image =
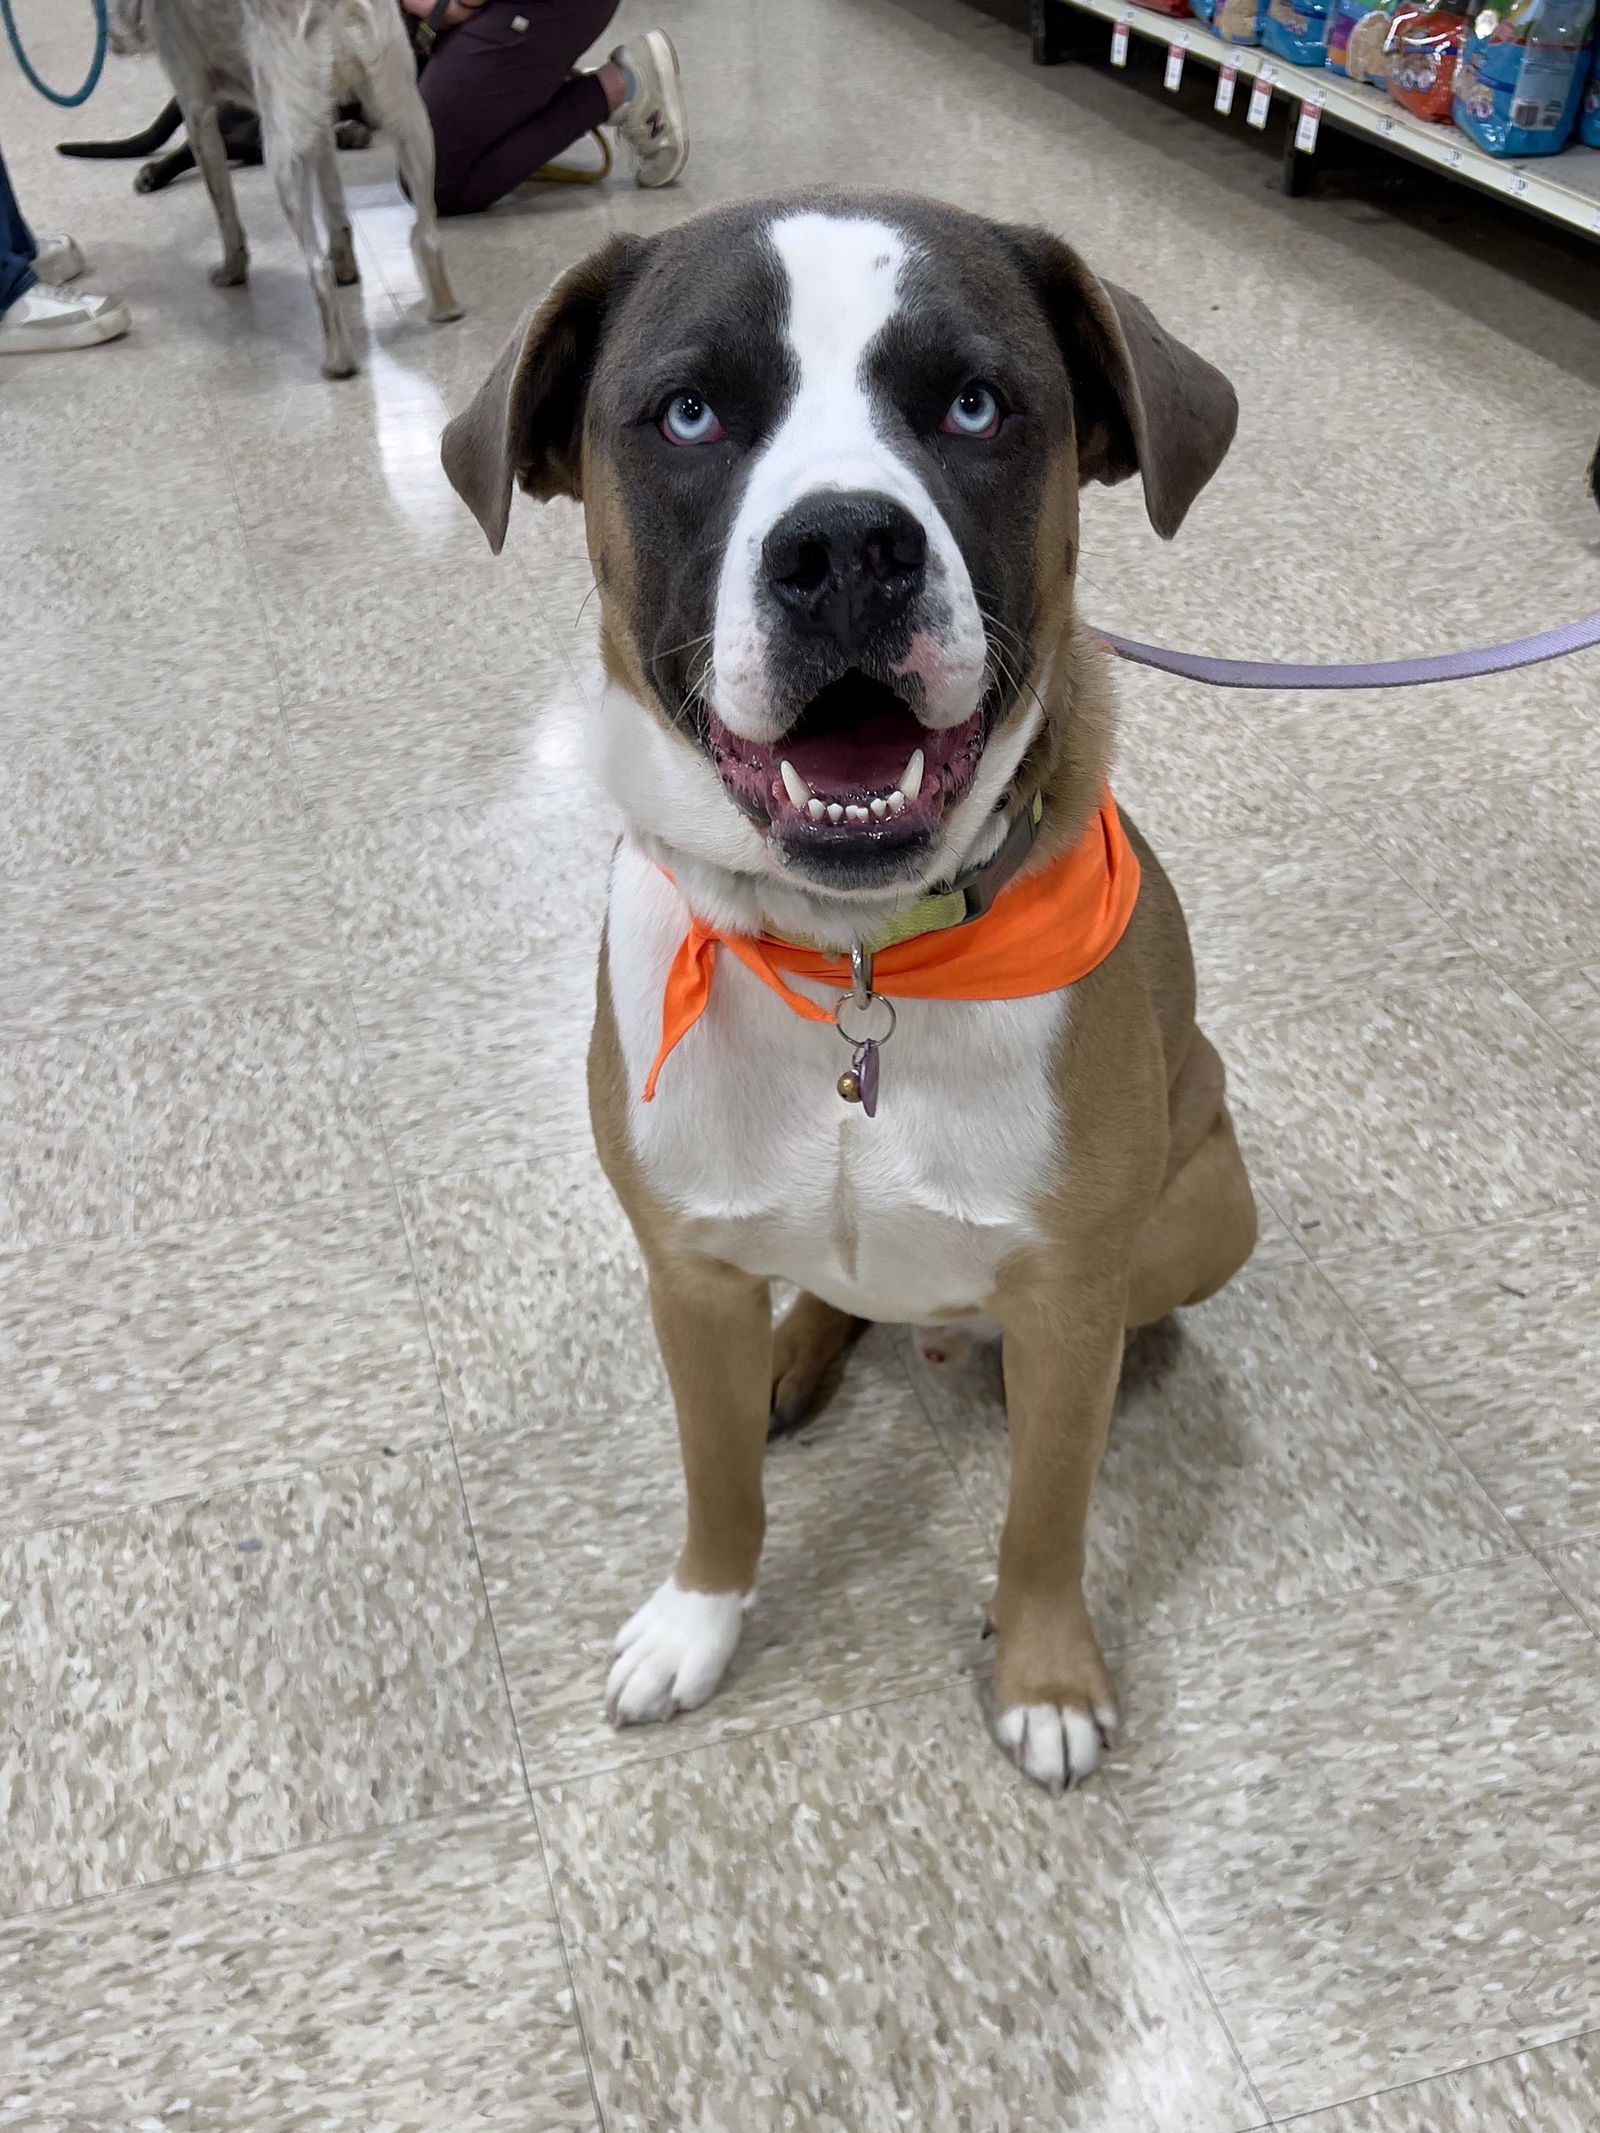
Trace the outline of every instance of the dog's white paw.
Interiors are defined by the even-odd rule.
[[[614,1727],[665,1720],[705,1703],[714,1692],[738,1643],[745,1614],[756,1595],[713,1594],[684,1590],[670,1577],[625,1625],[614,1643],[615,1660],[607,1681],[606,1711]]]
[[[1098,1766],[1117,1725],[1117,1712],[1110,1706],[1091,1711],[1044,1703],[1010,1706],[997,1714],[994,1724],[995,1738],[1021,1771],[1055,1797],[1089,1776]]]

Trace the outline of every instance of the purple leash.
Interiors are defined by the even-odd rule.
[[[1111,649],[1127,660],[1212,686],[1249,689],[1344,690],[1417,685],[1456,680],[1523,667],[1562,657],[1600,644],[1600,615],[1494,646],[1427,656],[1368,663],[1313,665],[1237,660],[1165,649],[1102,631],[1096,633]]]

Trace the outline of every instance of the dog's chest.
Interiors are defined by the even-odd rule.
[[[649,1105],[639,1095],[660,1041],[665,979],[687,925],[681,900],[657,869],[625,844],[614,869],[610,926],[611,991],[627,1073],[630,1138],[651,1192],[687,1217],[698,1246],[755,1274],[786,1279],[861,1317],[916,1324],[983,1308],[1005,1259],[1039,1238],[1034,1208],[1060,1174],[1062,1125],[1049,1070],[1066,1009],[1066,994],[1005,1001],[899,1001],[896,1033],[883,1049],[880,1106],[874,1119],[841,1099],[835,1084],[850,1055],[834,1028],[802,1019],[730,954],[720,952],[708,1008],[668,1059]]]

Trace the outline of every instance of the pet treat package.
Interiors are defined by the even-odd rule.
[[[1453,114],[1454,81],[1459,58],[1472,29],[1469,17],[1444,7],[1401,5],[1393,13],[1388,45],[1388,89],[1391,97],[1418,116],[1437,123],[1449,123]]]
[[[1192,12],[1209,23],[1215,35],[1226,42],[1243,45],[1254,45],[1261,41],[1261,18],[1265,11],[1262,0],[1191,0]]]
[[[1192,9],[1188,0],[1141,0],[1141,4],[1159,13],[1177,18],[1187,18],[1193,13],[1198,13],[1199,9]]]
[[[1269,0],[1261,16],[1260,41],[1266,49],[1291,62],[1307,67],[1323,67],[1327,56],[1328,10],[1329,0]]]
[[[1336,0],[1336,12],[1330,20],[1329,69],[1346,72],[1350,79],[1382,88],[1387,88],[1390,58],[1388,42],[1396,0],[1379,0],[1377,5],[1367,6],[1364,0]]]
[[[1454,78],[1454,117],[1457,125],[1491,155],[1517,158],[1554,153],[1566,144],[1575,123],[1588,71],[1590,42],[1594,25],[1594,0],[1489,0],[1475,17]]]
[[[1586,145],[1600,148],[1600,43],[1597,43],[1593,64],[1583,94],[1578,125],[1578,137]]]
[[[1349,74],[1348,49],[1352,34],[1363,19],[1374,12],[1373,0],[1330,0],[1327,22],[1327,38],[1325,64],[1328,70],[1342,74]],[[1384,10],[1379,45],[1381,51],[1382,36],[1387,30],[1387,16]],[[1382,79],[1386,79],[1386,60]]]

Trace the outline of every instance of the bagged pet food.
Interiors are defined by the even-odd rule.
[[[1342,74],[1348,73],[1347,52],[1351,34],[1361,20],[1373,11],[1373,0],[1330,0],[1327,21],[1327,38],[1325,64],[1328,70]]]
[[[1594,22],[1594,0],[1488,0],[1476,17],[1455,75],[1454,116],[1456,124],[1491,155],[1519,158],[1556,152],[1566,144],[1575,122],[1588,70],[1588,49]]]
[[[1597,45],[1593,70],[1590,74],[1583,95],[1578,126],[1579,139],[1586,145],[1600,148],[1600,45]]]
[[[1260,21],[1264,9],[1263,0],[1197,0],[1190,0],[1195,13],[1203,15],[1216,35],[1225,42],[1242,45],[1253,45],[1260,42]]]
[[[1141,0],[1141,4],[1159,13],[1178,18],[1186,18],[1199,10],[1192,10],[1188,0]]]
[[[1326,61],[1329,0],[1269,0],[1261,15],[1260,40],[1264,47],[1278,56],[1302,66],[1321,67]]]
[[[1401,5],[1393,14],[1388,44],[1389,57],[1388,90],[1391,97],[1416,115],[1439,124],[1452,119],[1454,80],[1459,59],[1472,27],[1468,17],[1444,7]]]
[[[1363,8],[1362,0],[1337,0],[1338,19],[1331,24],[1329,66],[1340,72],[1333,55],[1336,41],[1343,51],[1343,68],[1350,79],[1383,88],[1387,86],[1389,69],[1388,39],[1392,23],[1394,0],[1379,0],[1377,5]]]

